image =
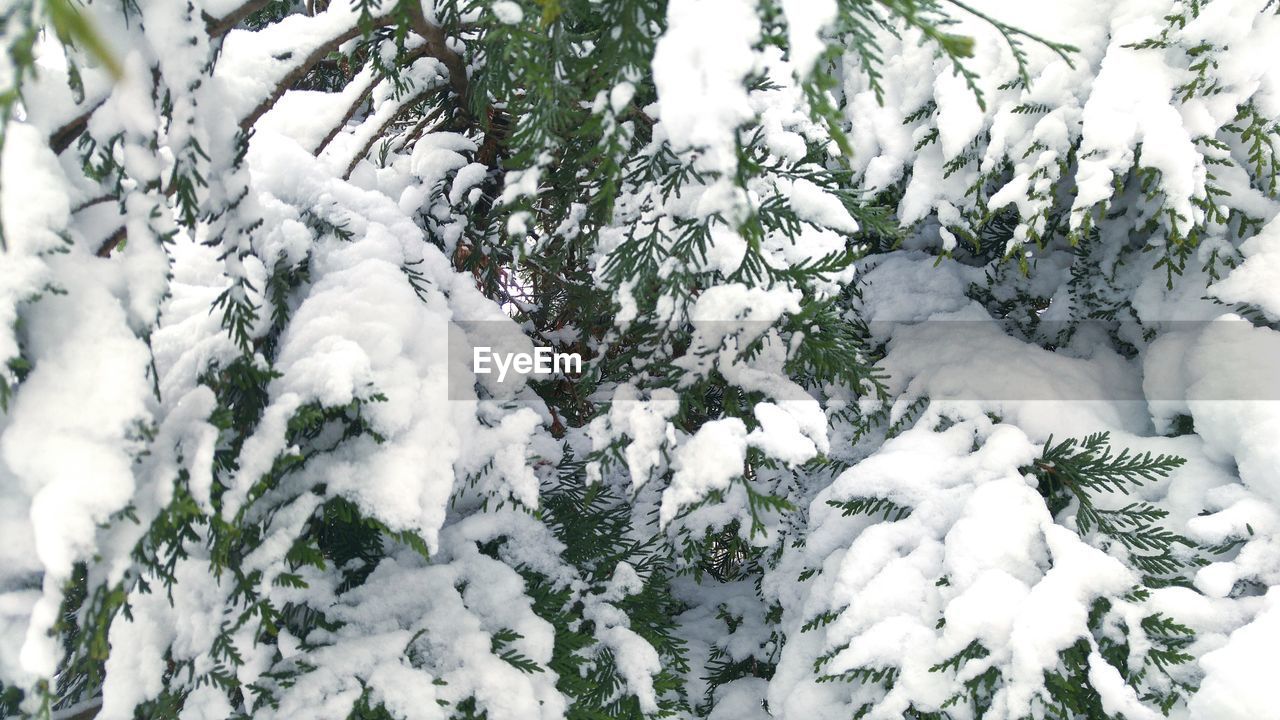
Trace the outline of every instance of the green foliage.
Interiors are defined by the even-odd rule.
[[[1176,584],[1190,587],[1186,572],[1206,563],[1194,542],[1160,525],[1169,513],[1147,502],[1130,503],[1118,509],[1098,508],[1093,499],[1099,493],[1128,493],[1131,487],[1166,478],[1186,461],[1173,455],[1134,454],[1126,449],[1114,454],[1109,442],[1109,434],[1102,431],[1079,440],[1047,441],[1039,458],[1024,471],[1034,474],[1050,508],[1056,515],[1074,504],[1077,529],[1083,534],[1095,533],[1124,549],[1127,563],[1140,573],[1142,586],[1135,588],[1125,600],[1133,602],[1146,600],[1150,589]],[[1093,644],[1083,639],[1061,654],[1062,664],[1057,672],[1045,674],[1051,700],[1046,707],[1064,718],[1086,715],[1102,717],[1100,700],[1088,679],[1088,654],[1095,648],[1133,686],[1145,689],[1142,700],[1154,704],[1167,714],[1175,704],[1195,689],[1176,668],[1193,660],[1184,650],[1196,638],[1192,629],[1157,612],[1142,618],[1140,628],[1129,628],[1128,633],[1142,633],[1143,651],[1138,664],[1132,660],[1128,634],[1118,637],[1104,627],[1113,602],[1100,597],[1090,615],[1090,628],[1094,633]],[[1164,677],[1155,682],[1151,671]]]
[[[872,497],[860,497],[841,501],[831,500],[826,501],[828,505],[842,510],[842,516],[849,516],[856,515],[879,516],[884,521],[895,521],[900,520],[910,515],[912,509],[884,498]]]
[[[599,594],[619,563],[629,563],[644,581],[641,591],[613,603],[629,617],[630,629],[649,642],[662,658],[663,670],[652,680],[659,699],[659,717],[671,716],[687,705],[680,676],[688,669],[683,641],[677,635],[673,619],[680,609],[670,590],[671,563],[660,537],[636,540],[627,505],[598,484],[584,483],[581,463],[570,459],[561,464],[558,484],[543,495],[543,520],[565,546],[564,558],[590,583],[587,595]],[[557,686],[571,702],[567,716],[573,720],[636,719],[645,717],[635,696],[624,692],[612,651],[598,644],[593,636],[594,623],[584,618],[584,598],[526,569],[527,591],[533,600],[535,611],[554,626],[557,634],[550,667],[558,676]]]
[[[930,398],[892,397],[849,279],[855,263],[900,248],[907,235],[889,209],[903,183],[874,198],[859,191],[840,91],[846,53],[883,100],[881,31],[916,33],[955,69],[985,109],[972,38],[955,33],[954,11],[994,26],[1011,52],[1019,75],[1000,91],[1030,87],[1028,41],[1068,59],[1074,48],[1022,31],[957,0],[839,0],[820,61],[801,78],[747,77],[753,99],[797,90],[808,121],[800,157],[778,157],[762,116],[736,127],[729,170],[708,170],[700,149],[676,149],[655,132],[652,54],[666,22],[666,3],[641,0],[520,0],[521,20],[508,24],[486,0],[443,1],[429,22],[414,1],[359,0],[359,25],[279,89],[341,93],[366,69],[401,107],[350,165],[370,156],[385,170],[429,133],[453,132],[476,146],[459,156],[485,168],[477,193],[450,199],[446,174],[415,217],[430,242],[488,299],[501,305],[535,341],[583,353],[586,373],[532,384],[556,440],[611,416],[610,393],[623,384],[680,393],[671,428],[684,440],[712,421],[734,418],[755,432],[757,404],[771,400],[769,383],[745,384],[731,371],[785,348],[778,375],[820,401],[840,400],[828,417],[852,426],[850,441],[796,469],[752,447],[729,483],[660,528],[654,503],[674,473],[669,443],[657,449],[663,469],[622,491],[628,438],[620,433],[586,456],[609,480],[589,481],[584,460],[528,458],[543,480],[538,508],[474,490],[493,464],[453,483],[449,519],[493,512],[510,502],[556,537],[558,569],[518,565],[533,611],[555,631],[551,660],[544,664],[518,649],[524,636],[508,626],[491,632],[489,652],[526,676],[554,677],[572,720],[635,720],[712,712],[719,689],[740,678],[772,678],[781,658],[783,610],[762,586],[788,547],[801,548],[811,502],[834,475],[921,421]],[[112,622],[131,617],[128,597],[173,595],[181,562],[203,561],[229,597],[208,658],[199,663],[166,653],[162,692],[136,711],[141,717],[176,718],[195,687],[219,687],[243,718],[277,704],[276,693],[317,669],[305,661],[279,662],[249,686],[242,681],[243,638],[272,649],[286,632],[314,650],[344,626],[333,615],[333,598],[359,589],[389,557],[439,564],[420,533],[394,527],[311,472],[317,460],[385,441],[368,410],[387,398],[371,385],[343,404],[302,403],[284,419],[284,450],[259,477],[240,478],[242,452],[264,423],[282,340],[319,267],[283,253],[261,260],[265,278],[230,271],[212,306],[235,350],[197,370],[216,405],[208,420],[218,434],[207,488],[182,468],[150,517],[131,505],[105,524],[135,530],[130,572],[108,585],[83,562],[67,586],[57,632],[66,653],[54,686],[37,688],[44,714],[100,693]],[[1120,605],[1142,603],[1149,589],[1182,583],[1201,562],[1192,541],[1162,526],[1169,513],[1147,501],[1114,506],[1101,499],[1170,477],[1183,458],[1112,450],[1107,433],[1052,443],[1030,467],[1051,512],[1137,570],[1142,583],[1127,596],[1096,601],[1086,635],[1062,652],[1041,697],[1045,717],[1107,717],[1087,676],[1095,651],[1151,704],[1167,713],[1194,687],[1186,672],[1193,630],[1159,613],[1117,630]],[[941,255],[988,268],[968,294],[1023,337],[1051,348],[1071,341],[1076,325],[1051,335],[1039,320],[1050,303],[1030,282],[1024,247],[1072,243],[1071,300],[1082,316],[1111,323],[1127,319],[1115,276],[1162,230],[1169,237],[1161,258],[1173,283],[1206,232],[1166,206],[1161,175],[1137,157],[1124,183],[1144,200],[1133,243],[1107,258],[1100,232],[1108,207],[1090,208],[1073,230],[1070,192],[1061,191],[1080,146],[1030,174],[1030,211],[986,204],[1012,171],[1012,162],[984,163],[982,133],[943,166],[947,178],[977,172],[974,209],[944,227],[961,242]],[[166,176],[136,176],[120,159],[129,151],[160,146],[160,133],[100,138],[83,131],[72,153],[111,203],[146,195],[147,237],[123,236],[94,251],[105,256],[151,239],[164,250],[181,232],[197,235],[233,268],[261,252],[260,222],[246,203],[249,121],[232,143],[206,148],[195,134],[174,146]],[[1273,120],[1252,103],[1239,106],[1229,139],[1196,139],[1210,171],[1203,223],[1230,226],[1242,237],[1261,220],[1213,202],[1225,192],[1211,170],[1231,164],[1233,144],[1244,149],[1252,188],[1274,198],[1279,174]],[[799,309],[703,346],[689,311],[711,289],[729,285],[796,292]],[[641,587],[609,601],[662,660],[653,682],[659,710],[647,714],[592,614],[623,562],[635,570]],[[19,29],[8,49],[19,83],[34,70],[33,52],[43,9],[54,32],[119,74],[101,39],[68,0],[12,3],[4,21]],[[929,670],[955,681],[956,690],[938,713],[908,707],[904,718],[981,717],[1004,680],[988,648],[976,640]],[[713,643],[696,664],[679,628],[687,589],[754,591],[752,611],[718,604],[714,620],[731,640],[764,626],[747,654]],[[796,248],[817,224],[796,211],[786,188],[808,182],[848,211],[859,225],[823,255],[783,262],[769,247]],[[843,644],[813,661],[817,681],[892,690],[902,669],[876,665],[829,671]],[[1190,46],[1181,102],[1222,93],[1211,44]],[[863,524],[906,521],[914,508],[886,497],[856,496],[826,503]],[[716,183],[745,201],[733,209],[701,214],[671,209],[698,186]],[[313,243],[356,239],[337,208],[313,208],[301,215]],[[778,2],[762,1],[758,50],[791,53],[786,16]],[[240,25],[258,31],[304,9],[292,0],[257,1]],[[450,81],[412,95],[405,69],[427,55],[447,66]],[[173,99],[194,88],[169,88],[157,72],[150,110],[167,130],[182,126]],[[916,128],[916,151],[941,141],[937,103],[929,99],[904,120]],[[736,268],[706,262],[721,230],[736,233],[746,247]],[[382,720],[394,717],[363,678],[349,717]],[[246,559],[276,541],[288,548],[282,569],[250,569]],[[0,378],[0,410],[32,365],[19,354]],[[420,265],[404,263],[404,280],[428,303],[432,281]],[[475,544],[483,555],[507,563],[515,535]],[[1141,48],[1173,50],[1185,13]],[[448,709],[459,720],[487,717],[482,704],[467,696]],[[18,713],[21,691],[0,685],[0,714]],[[839,611],[802,617],[801,633],[835,624]],[[364,92],[343,122],[367,122],[374,104]],[[1011,111],[1040,117],[1054,108],[1028,100]],[[416,635],[403,652],[414,668],[424,664]],[[20,95],[17,85],[0,96],[6,121]],[[271,600],[271,589],[298,591],[288,603]],[[1206,268],[1237,262],[1225,248]],[[690,675],[706,683],[701,698],[687,689]],[[808,566],[796,582],[811,581],[820,570]],[[157,437],[142,427],[141,446]],[[282,518],[305,510],[293,527]]]
[[[1050,438],[1041,455],[1026,471],[1036,476],[1051,511],[1056,515],[1074,503],[1076,528],[1084,535],[1095,531],[1123,547],[1131,564],[1142,573],[1144,583],[1153,587],[1175,582],[1184,583],[1178,573],[1203,563],[1178,549],[1197,547],[1192,541],[1159,525],[1169,513],[1147,502],[1130,503],[1118,509],[1098,508],[1093,499],[1099,492],[1128,494],[1131,487],[1163,479],[1186,462],[1183,458],[1169,455],[1133,454],[1126,448],[1114,454],[1109,444],[1109,433],[1103,432],[1090,435],[1081,440],[1070,438],[1054,445]]]
[[[1060,488],[1068,490],[1079,497],[1090,492],[1118,492],[1127,494],[1130,485],[1137,486],[1168,477],[1171,472],[1185,464],[1185,459],[1170,455],[1152,456],[1150,452],[1132,455],[1126,447],[1113,455],[1107,431],[1088,435],[1082,440],[1069,438],[1055,445],[1048,439],[1041,455],[1032,466],[1034,472],[1046,482],[1051,496]]]

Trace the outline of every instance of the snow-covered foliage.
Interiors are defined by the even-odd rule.
[[[1067,0],[1055,3],[856,0],[0,0],[0,144],[0,717],[579,719],[1092,718],[1230,720],[1275,715],[1269,680],[1280,657],[1280,224],[1279,220],[1280,14],[1267,0]],[[505,381],[472,372],[471,350],[494,339],[581,353],[583,373]]]

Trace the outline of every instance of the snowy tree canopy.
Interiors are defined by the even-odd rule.
[[[0,717],[583,720],[1108,719],[1250,720],[1278,716],[1271,681],[1280,660],[1280,266],[1280,7],[1271,0],[665,0],[0,0],[0,362]],[[472,364],[476,348],[577,353],[582,370],[499,379]]]

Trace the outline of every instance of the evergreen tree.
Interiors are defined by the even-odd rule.
[[[1263,1],[1020,4],[922,0],[0,0],[3,170],[0,186],[0,716],[135,718],[880,718],[1254,718],[1273,712],[1264,672],[1278,657],[1262,638],[1280,629],[1278,392],[1265,373],[1280,350],[1276,207],[1280,17]],[[473,349],[551,347],[583,357],[583,371],[502,380],[474,370]]]

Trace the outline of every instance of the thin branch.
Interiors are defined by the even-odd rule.
[[[207,32],[210,38],[217,38],[223,36],[253,14],[267,7],[272,0],[250,0],[221,18],[216,18],[205,13],[204,17]]]
[[[420,55],[415,51],[414,57],[429,56],[438,60],[448,69],[450,86],[460,99],[460,105],[464,112],[467,105],[468,80],[464,61],[460,55],[448,47],[446,35],[441,27],[427,21],[417,3],[411,3],[409,13],[413,30],[426,41]],[[288,89],[299,81],[317,64],[338,47],[361,33],[360,25],[355,25],[318,47],[303,61],[278,82],[272,92],[259,103],[240,123],[242,129],[248,131],[257,120],[271,108]],[[372,19],[372,27],[383,27],[393,23],[395,19],[393,15],[389,14]]]
[[[86,108],[82,113],[61,126],[49,136],[49,145],[55,154],[60,154],[68,148],[84,132],[93,113],[105,102],[106,98],[104,97]]]
[[[122,224],[112,234],[107,237],[99,247],[95,254],[99,257],[105,258],[110,256],[113,251],[125,240],[127,234],[126,225]]]
[[[319,156],[329,144],[354,116],[359,109],[368,99],[372,92],[379,82],[379,78],[371,74],[367,83],[350,105],[339,122],[333,126],[312,151],[313,155]],[[428,47],[424,44],[409,51],[404,58],[396,60],[407,66],[430,53]]]
[[[384,120],[370,136],[359,151],[354,155],[342,176],[344,180],[349,178],[354,169],[362,159],[364,159],[375,143],[384,136],[388,128],[398,120],[404,112],[415,106],[417,102],[442,88],[433,87],[420,92],[407,100]]]
[[[329,144],[354,116],[358,110],[369,98],[373,90],[378,84],[378,78],[371,72],[370,78],[344,113],[342,117],[327,133],[312,151],[312,155],[319,156]]]
[[[426,42],[420,54],[415,53],[414,59],[424,55],[433,57],[440,61],[449,72],[450,86],[458,97],[463,114],[467,113],[469,87],[464,59],[447,44],[447,36],[441,27],[427,21],[418,3],[411,3],[409,12],[412,29]],[[250,113],[240,121],[240,127],[247,132],[279,99],[286,91],[304,78],[313,68],[341,45],[361,34],[361,27],[356,23],[317,48],[301,63],[295,67],[279,81],[268,96],[262,99]],[[49,143],[56,155],[62,153],[84,132],[93,113],[106,101],[105,97],[50,134]],[[231,13],[207,26],[211,37],[223,35],[249,15],[265,6],[269,0],[250,0]],[[383,27],[395,22],[391,13],[372,19],[372,27]],[[331,134],[322,144],[321,149],[333,138]]]
[[[405,135],[399,149],[410,148],[417,139],[423,132],[427,125],[433,122],[441,116],[446,107],[442,105],[432,112],[427,114]],[[444,123],[435,127],[432,132],[440,128]]]
[[[278,81],[270,93],[260,101],[258,105],[240,121],[240,128],[247,132],[266,112],[270,110],[285,92],[300,81],[319,63],[342,44],[361,34],[361,28],[357,25],[352,25],[339,34],[317,47],[300,63]],[[393,21],[389,15],[373,19],[373,27],[382,27]]]
[[[445,65],[449,72],[450,86],[459,99],[459,105],[462,112],[469,114],[470,101],[468,76],[465,62],[461,56],[448,46],[446,34],[443,28],[428,21],[425,16],[420,2],[409,3],[409,13],[411,28],[427,42],[427,52]]]
[[[78,213],[92,206],[108,201],[116,200],[117,198],[110,194],[102,194],[76,205],[71,211],[73,214]]]

